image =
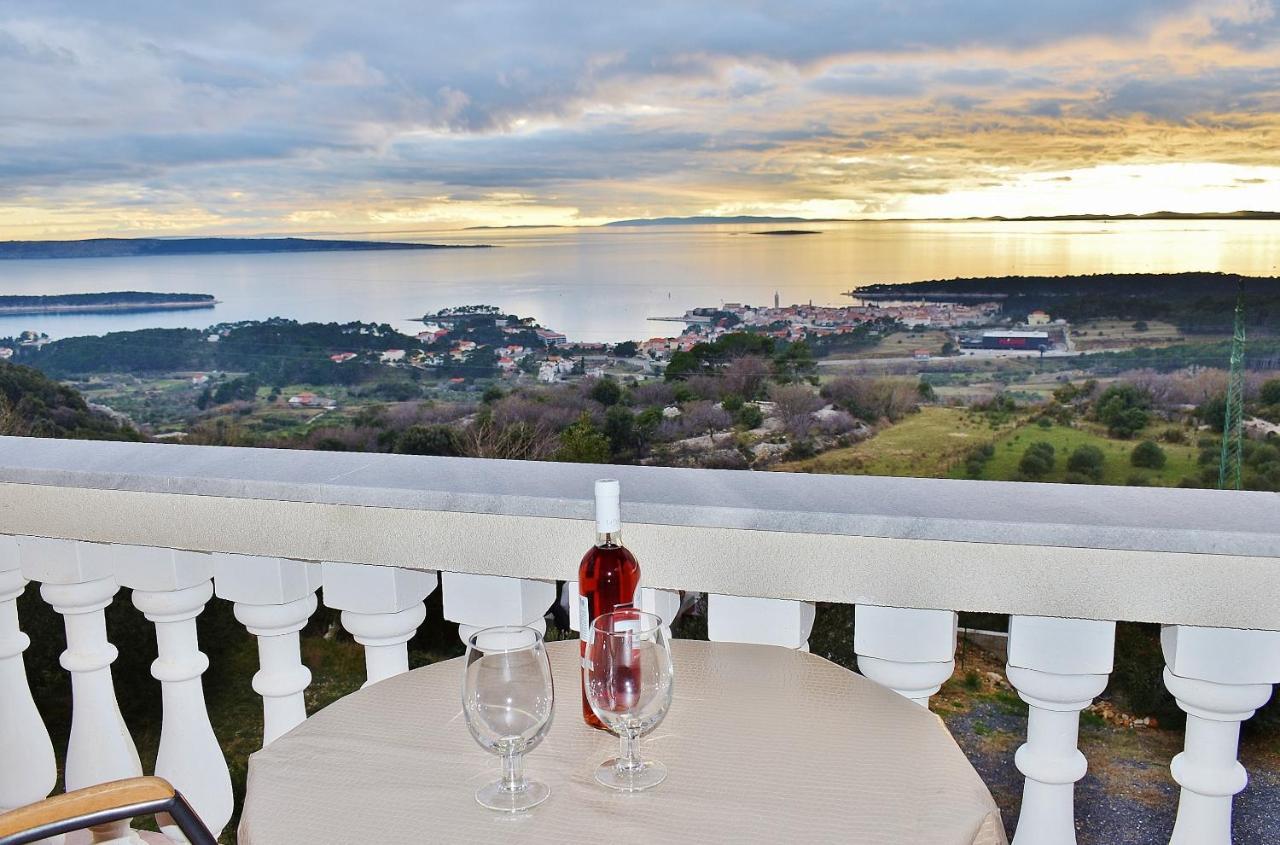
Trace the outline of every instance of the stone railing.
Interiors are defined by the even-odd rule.
[[[103,612],[121,586],[155,626],[159,655],[151,670],[163,687],[163,727],[155,773],[173,781],[215,832],[225,826],[234,809],[226,764],[205,710],[195,619],[214,596],[234,603],[235,616],[259,640],[260,666],[252,686],[263,698],[265,743],[306,718],[303,695],[311,676],[300,660],[298,633],[323,599],[366,651],[369,684],[407,669],[406,644],[425,617],[424,597],[442,588],[444,615],[468,631],[500,622],[542,626],[559,581],[573,580],[579,555],[591,538],[591,481],[606,474],[622,479],[626,540],[644,563],[645,604],[670,615],[681,589],[708,593],[710,638],[806,648],[816,601],[855,604],[854,646],[861,672],[924,706],[954,670],[957,610],[1010,614],[1007,677],[1029,706],[1028,739],[1015,756],[1026,783],[1016,840],[1021,845],[1074,843],[1073,790],[1087,767],[1076,741],[1079,714],[1103,689],[1111,672],[1116,620],[1162,623],[1166,684],[1187,714],[1185,750],[1171,761],[1181,794],[1173,840],[1180,845],[1229,845],[1232,798],[1246,783],[1236,752],[1240,724],[1268,699],[1280,673],[1280,502],[1276,494],[778,474],[0,438],[0,809],[44,798],[56,782],[55,753],[27,685],[16,599],[30,580],[66,622],[67,646],[60,661],[73,680],[72,728],[64,765],[67,789],[140,773],[139,759],[116,702]]]

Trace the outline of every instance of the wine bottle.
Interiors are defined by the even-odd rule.
[[[582,558],[579,569],[579,608],[580,652],[583,663],[583,683],[582,704],[584,721],[590,726],[604,730],[605,726],[592,712],[585,690],[588,646],[592,635],[592,622],[600,615],[622,607],[634,606],[638,598],[640,566],[633,554],[621,544],[620,485],[617,480],[603,479],[595,482],[596,543]]]

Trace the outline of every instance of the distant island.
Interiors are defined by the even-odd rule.
[[[873,284],[847,291],[845,295],[864,301],[913,301],[936,302],[1001,301],[1004,314],[1020,319],[1038,308],[1074,323],[1095,319],[1115,319],[1137,321],[1164,320],[1189,333],[1225,332],[1231,329],[1239,285],[1244,289],[1246,322],[1252,327],[1272,335],[1280,310],[1280,277],[1243,277],[1219,272],[1185,272],[1177,273],[1151,273],[990,277]]]
[[[601,224],[605,227],[626,227],[692,225],[737,225],[793,223],[842,223],[863,222],[872,223],[915,222],[1046,222],[1069,221],[1192,220],[1258,220],[1269,221],[1280,220],[1280,211],[1239,210],[1231,212],[1189,212],[1161,211],[1143,214],[1113,214],[1097,213],[1012,217],[1000,216],[957,218],[814,218],[758,216],[702,216],[625,219]]]
[[[818,230],[792,229],[780,229],[778,230],[772,230],[748,233],[755,235],[784,236],[811,235],[821,234]]]
[[[0,315],[70,313],[89,313],[113,311],[124,311],[179,310],[212,308],[219,302],[211,294],[163,293],[125,291],[118,292],[48,295],[0,295]]]
[[[490,248],[489,244],[467,245],[290,238],[240,238],[211,237],[207,238],[102,238],[66,241],[0,241],[0,260],[27,259],[87,258],[219,254],[287,253],[313,252],[458,249]]]
[[[713,216],[667,217],[617,220],[602,225],[608,227],[682,225],[731,225],[830,222],[849,222],[838,219],[822,219],[795,217],[745,216]]]

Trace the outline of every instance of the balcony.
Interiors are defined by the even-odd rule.
[[[1076,742],[1079,713],[1104,689],[1112,667],[1116,620],[1162,623],[1165,683],[1188,715],[1184,749],[1170,764],[1181,791],[1172,841],[1178,845],[1225,845],[1231,841],[1231,798],[1245,786],[1246,773],[1236,759],[1240,724],[1269,698],[1280,673],[1280,499],[1275,494],[776,474],[159,445],[0,438],[0,758],[0,809],[43,799],[57,781],[54,749],[27,687],[16,599],[30,580],[65,621],[68,645],[60,660],[73,682],[72,729],[64,764],[67,789],[141,773],[138,757],[117,705],[103,611],[123,586],[156,629],[160,658],[151,669],[164,690],[164,723],[155,773],[171,779],[215,832],[231,819],[234,803],[226,763],[208,720],[200,679],[208,664],[195,639],[195,619],[214,597],[234,603],[235,617],[258,639],[260,666],[252,685],[263,701],[264,741],[268,743],[306,718],[303,694],[311,678],[300,657],[298,633],[323,599],[365,650],[369,683],[407,670],[406,643],[425,619],[424,598],[442,589],[444,616],[469,631],[502,622],[541,626],[559,580],[570,581],[591,526],[590,481],[605,474],[622,479],[627,541],[644,563],[645,603],[669,615],[682,589],[708,593],[709,638],[806,649],[817,601],[855,605],[854,647],[862,673],[924,706],[954,670],[958,610],[1010,615],[1007,678],[1029,707],[1028,736],[1014,760],[1026,783],[1015,835],[1018,845],[1074,843],[1073,788],[1087,768]]]

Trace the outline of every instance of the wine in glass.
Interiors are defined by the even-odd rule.
[[[477,802],[486,808],[507,812],[519,812],[538,805],[549,796],[548,785],[525,778],[523,770],[523,755],[538,745],[548,731],[552,717],[554,694],[552,675],[542,635],[531,627],[505,626],[482,629],[468,638],[462,699],[466,723],[475,740],[484,748],[502,758],[502,778],[480,788],[475,795]]]
[[[585,669],[588,699],[594,713],[609,729],[620,737],[620,756],[603,762],[595,772],[596,780],[605,786],[623,791],[639,791],[655,787],[666,778],[666,768],[661,762],[641,760],[640,738],[649,733],[662,721],[671,704],[673,689],[673,670],[667,633],[659,616],[631,608],[623,608],[600,615],[592,622]]]

